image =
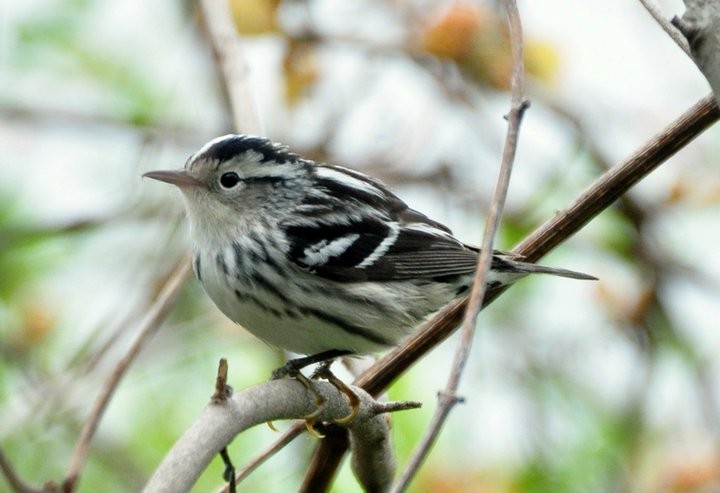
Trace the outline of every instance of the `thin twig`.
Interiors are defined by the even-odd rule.
[[[120,360],[102,388],[84,425],[75,447],[68,472],[62,486],[63,492],[73,492],[77,486],[79,477],[86,460],[90,445],[102,417],[110,400],[130,365],[156,332],[171,309],[180,292],[191,272],[190,263],[185,256],[180,263],[176,266],[158,296],[141,323],[137,337],[125,355]]]
[[[217,376],[216,375],[215,392],[211,398],[211,402],[218,404],[225,402],[232,394],[232,388],[227,384],[228,378],[228,363],[226,358],[221,358],[219,362]]]
[[[657,4],[655,0],[639,0],[640,2],[660,26],[683,51],[693,60],[694,60],[690,50],[690,47],[684,35],[665,16]]]
[[[394,486],[392,491],[399,492],[404,491],[418,471],[436,440],[452,409],[459,401],[457,394],[459,383],[468,359],[475,333],[478,316],[481,310],[487,287],[486,279],[491,267],[494,239],[498,231],[506,199],[516,152],[521,121],[528,104],[523,98],[523,78],[524,73],[523,54],[522,27],[515,0],[505,0],[504,4],[507,12],[513,63],[513,70],[511,82],[511,109],[508,115],[508,126],[499,174],[485,226],[484,235],[472,289],[466,308],[461,329],[461,335],[450,376],[444,390],[439,397],[439,404],[428,429],[417,448],[399,481]]]
[[[249,82],[249,70],[238,35],[232,20],[229,2],[221,0],[201,0],[200,4],[211,41],[216,61],[220,67],[225,90],[229,99],[233,121],[236,130],[255,135],[263,135],[261,123]]]
[[[578,231],[598,214],[607,208],[634,185],[702,133],[720,118],[720,110],[711,93],[694,105],[624,161],[616,165],[601,176],[579,196],[569,208],[559,212],[533,232],[522,242],[514,248],[513,252],[524,256],[526,261],[536,261]],[[461,322],[466,301],[461,300],[450,303],[406,340],[404,344],[389,351],[355,381],[355,385],[365,389],[372,395],[377,395],[385,390],[393,381],[433,348],[452,334]],[[314,467],[312,475],[333,477],[335,468]],[[489,290],[485,298],[484,306],[488,304],[503,292],[503,288]],[[317,450],[315,456],[323,454],[323,450]],[[320,449],[326,445],[321,442]]]
[[[0,469],[7,480],[12,490],[17,493],[40,493],[44,490],[40,489],[34,488],[26,484],[18,475],[9,459],[0,447]]]

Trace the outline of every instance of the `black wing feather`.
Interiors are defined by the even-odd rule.
[[[289,259],[303,269],[328,279],[343,282],[404,280],[417,278],[435,279],[474,273],[477,259],[477,250],[463,244],[454,238],[447,227],[410,208],[398,197],[376,180],[345,168],[323,165],[313,188],[309,190],[295,217],[303,218],[299,224],[281,224],[290,247],[288,253]]]
[[[478,253],[449,236],[406,228],[402,225],[393,243],[382,247],[382,243],[392,234],[392,229],[381,219],[366,219],[344,225],[315,223],[311,226],[291,226],[284,229],[291,246],[289,256],[294,263],[317,275],[340,282],[375,281],[387,281],[420,278],[432,279],[472,273],[475,269]],[[317,263],[309,262],[305,251],[307,247],[321,242],[328,243],[351,235],[357,235],[356,239],[340,253]],[[367,265],[360,265],[377,250],[386,247],[386,252]]]

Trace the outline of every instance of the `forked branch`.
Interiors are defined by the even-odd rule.
[[[292,379],[282,379],[267,382],[244,390],[222,399],[213,399],[168,453],[145,487],[144,492],[189,491],[216,454],[231,442],[236,435],[253,426],[273,420],[297,419],[315,412],[317,408],[316,397],[297,381]],[[418,407],[419,403],[380,403],[360,388],[353,388],[360,399],[360,410],[357,416],[348,426],[353,454],[353,467],[358,478],[368,487],[379,484],[384,486],[392,481],[394,468],[393,454],[389,442],[389,430],[385,413]],[[326,401],[317,419],[323,422],[332,422],[347,416],[350,412],[350,408],[344,396],[330,383],[315,381],[314,386]]]

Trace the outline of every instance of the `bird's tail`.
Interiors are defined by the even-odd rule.
[[[506,264],[504,269],[518,273],[527,274],[546,274],[575,279],[586,280],[598,280],[597,277],[583,273],[566,269],[549,267],[522,261],[516,259],[517,257],[503,255],[500,257],[503,264]]]
[[[583,280],[598,280],[597,277],[587,274],[566,269],[549,267],[530,263],[520,262],[519,270],[531,273],[548,274],[568,278]]]

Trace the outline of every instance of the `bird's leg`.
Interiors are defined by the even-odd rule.
[[[304,417],[308,431],[314,436],[318,438],[324,437],[314,427],[318,417],[325,407],[325,400],[312,383],[300,370],[310,365],[318,363],[327,364],[331,364],[334,359],[340,356],[346,355],[352,352],[344,350],[329,350],[317,354],[290,360],[283,366],[273,371],[271,378],[273,380],[289,377],[294,378],[298,381],[310,392],[315,396],[317,409],[309,415]],[[268,422],[269,426],[273,428],[272,423]]]
[[[334,360],[335,358],[351,354],[351,351],[343,350],[330,350],[312,355],[288,360],[285,365],[273,371],[271,378],[273,380],[289,377],[294,377],[302,369],[310,365],[330,360]]]
[[[312,375],[312,379],[321,378],[326,380],[347,398],[351,411],[347,416],[335,420],[336,423],[344,426],[350,423],[356,418],[360,408],[360,399],[356,393],[346,384],[331,372],[330,367],[335,360],[326,360],[321,362]]]

